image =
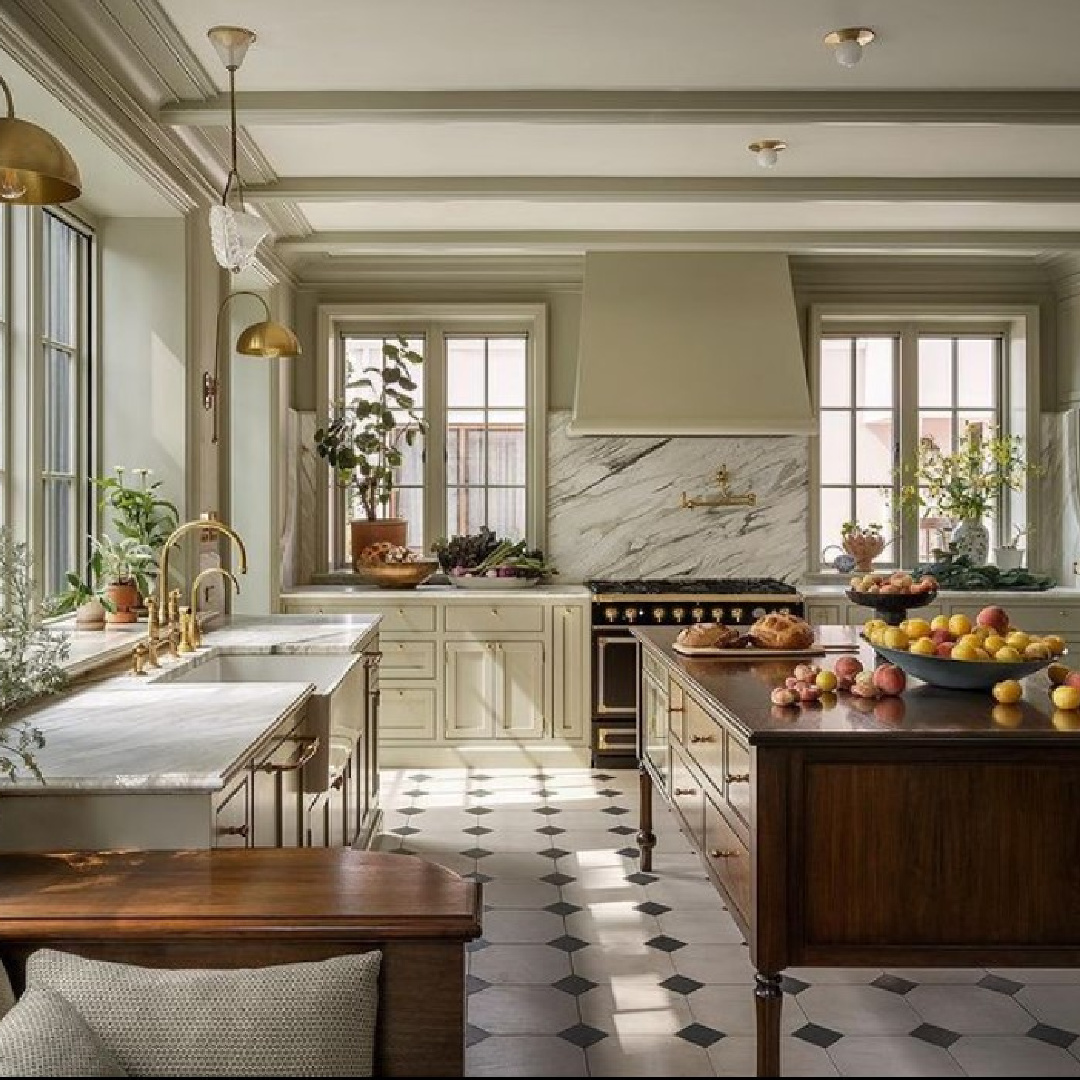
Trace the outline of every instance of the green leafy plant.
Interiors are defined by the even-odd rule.
[[[53,599],[52,611],[57,614],[68,613],[93,600],[98,600],[108,611],[115,611],[115,606],[104,594],[101,583],[103,571],[101,551],[95,550],[88,560],[84,577],[73,571],[66,574],[67,588]]]
[[[179,526],[179,512],[175,504],[160,495],[161,481],[149,481],[152,471],[146,468],[137,468],[130,470],[140,479],[137,486],[128,485],[124,478],[125,470],[117,465],[115,469],[116,477],[94,477],[93,482],[101,493],[100,509],[112,511],[112,526],[121,537],[134,540],[148,548],[155,557],[169,536]]]
[[[348,388],[362,391],[362,395],[350,403],[335,401],[327,427],[315,431],[316,450],[332,467],[340,484],[353,486],[367,519],[376,520],[379,510],[388,504],[393,489],[395,472],[403,462],[402,444],[413,446],[418,435],[426,432],[426,426],[416,409],[414,394],[418,387],[409,374],[409,366],[423,363],[422,355],[411,348],[403,337],[393,342],[385,342],[382,349],[383,363],[381,367],[370,366],[364,369],[364,376],[350,383]]]
[[[921,439],[914,460],[901,467],[901,505],[928,510],[957,521],[982,519],[994,506],[1005,490],[1022,491],[1028,475],[1040,473],[1040,467],[1028,462],[1021,437],[983,433],[982,424],[967,423],[954,453],[945,453],[930,436]]]
[[[62,664],[69,654],[70,644],[67,635],[45,628],[41,621],[51,612],[34,598],[31,562],[26,544],[15,542],[10,529],[0,529],[0,776],[13,776],[21,766],[41,779],[33,752],[45,745],[41,732],[28,721],[12,721],[10,715],[15,709],[40,696],[57,692],[65,685],[66,677]]]
[[[92,540],[93,552],[92,558],[98,558],[101,577],[109,584],[134,583],[142,596],[150,592],[150,578],[155,569],[153,554],[146,545],[130,537],[112,538],[108,536]]]
[[[842,522],[841,529],[841,535],[844,540],[851,538],[882,538],[883,532],[883,526],[879,523],[872,522],[864,526],[853,520]]]

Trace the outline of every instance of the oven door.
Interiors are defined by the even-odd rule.
[[[610,717],[636,718],[638,701],[637,642],[629,633],[622,634],[601,632],[594,635],[594,715],[599,718]]]

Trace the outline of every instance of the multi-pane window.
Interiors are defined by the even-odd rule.
[[[84,490],[87,462],[88,339],[86,318],[89,289],[89,238],[59,218],[47,212],[42,217],[40,277],[42,443],[41,448],[41,483],[42,589],[47,596],[62,589],[66,572],[80,567],[83,552],[84,518]]]
[[[484,524],[500,535],[521,540],[526,532],[526,469],[527,343],[525,335],[446,338],[447,450],[447,531],[454,534],[475,533]]]
[[[943,548],[956,521],[938,516],[929,508],[902,510],[899,504],[900,463],[913,461],[920,438],[931,438],[945,452],[953,452],[968,422],[1008,433],[1007,412],[1004,406],[1004,333],[924,331],[910,327],[893,330],[875,328],[865,333],[825,332],[820,339],[818,382],[818,534],[821,549],[839,542],[844,521],[881,525],[886,547],[877,560],[883,566],[930,559],[935,548]],[[994,513],[986,522],[993,537],[999,529],[1000,513]]]

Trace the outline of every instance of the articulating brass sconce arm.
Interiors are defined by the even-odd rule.
[[[744,494],[734,494],[730,489],[727,467],[721,466],[716,473],[716,482],[719,489],[719,495],[710,497],[689,497],[685,491],[682,493],[680,506],[687,509],[744,506],[756,506],[756,494],[748,489]]]

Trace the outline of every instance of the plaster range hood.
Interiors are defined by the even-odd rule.
[[[813,429],[813,418],[787,258],[780,253],[601,253],[586,254],[575,401],[570,429],[571,435],[762,435],[806,433]]]

